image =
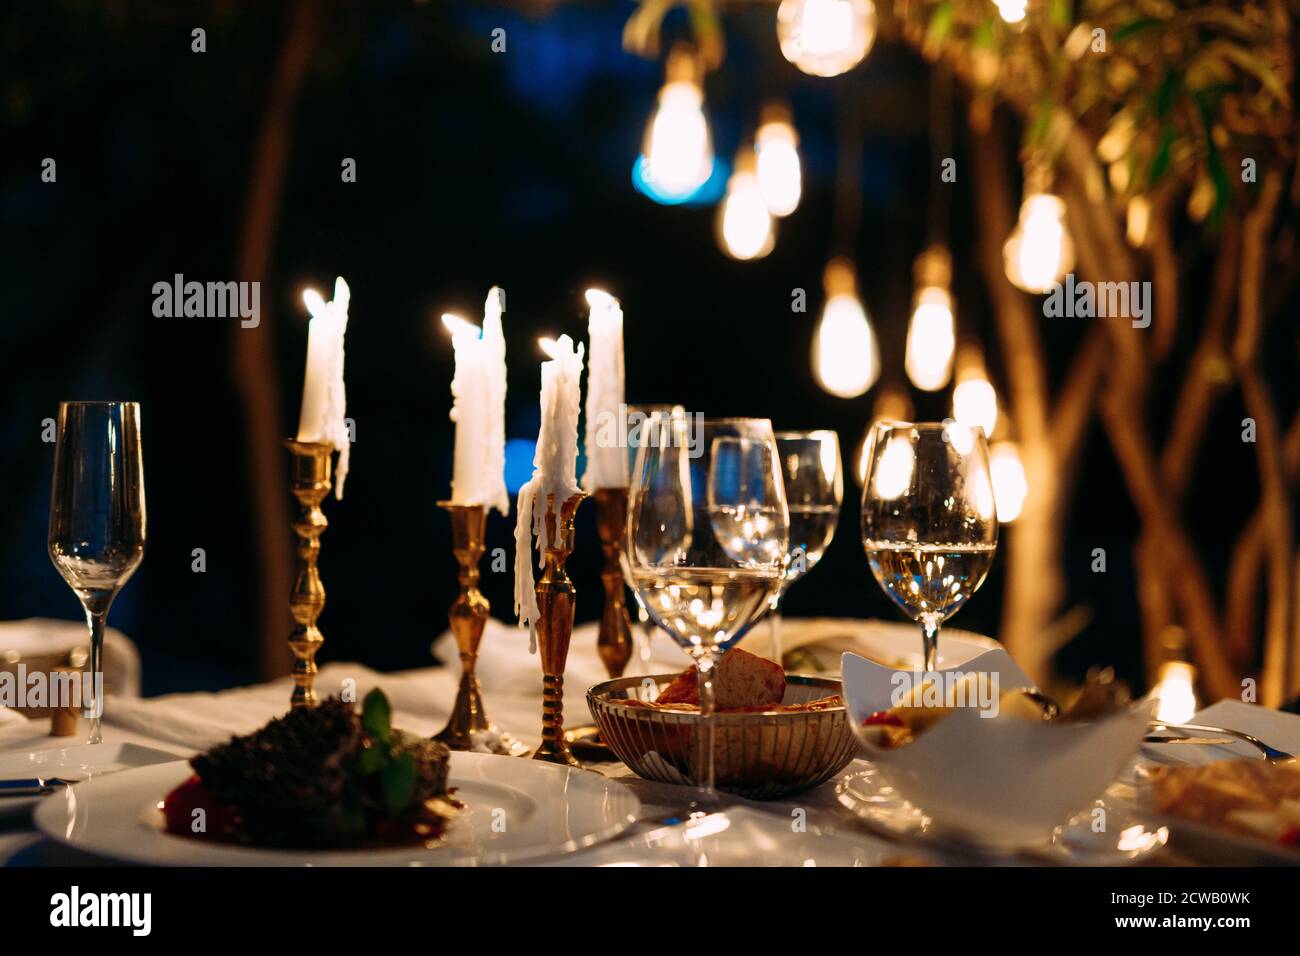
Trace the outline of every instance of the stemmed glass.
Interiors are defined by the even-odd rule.
[[[140,438],[140,407],[136,402],[64,402],[59,409],[47,549],[56,568],[81,601],[90,633],[90,694],[82,693],[90,723],[88,743],[101,743],[104,630],[108,611],[117,593],[134,572],[143,558],[146,534],[145,503]]]
[[[838,435],[832,430],[776,432],[776,439],[790,516],[790,553],[780,589],[774,599],[769,619],[772,660],[782,664],[780,603],[789,587],[817,564],[834,536],[843,498],[843,474]]]
[[[964,605],[984,581],[996,551],[998,532],[987,444],[982,429],[953,423],[911,423],[884,421],[876,423],[870,435],[861,511],[862,540],[874,576],[889,597],[922,628],[925,671],[936,669],[939,625]]]
[[[693,657],[698,668],[700,712],[704,731],[703,770],[694,774],[710,797],[714,792],[714,681],[721,656],[756,622],[779,589],[789,544],[788,512],[774,435],[768,419],[696,419],[674,414],[651,417],[645,424],[630,491],[628,553],[632,584],[653,620]]]
[[[684,414],[683,406],[668,404],[633,404],[626,407],[626,432],[629,460],[629,476],[635,476],[637,455],[646,423],[656,415]],[[640,630],[634,633],[637,657],[640,663],[640,670],[643,675],[649,675],[652,650],[652,637],[655,626],[638,592],[632,585],[632,573],[625,540],[620,556],[625,579],[636,603]]]

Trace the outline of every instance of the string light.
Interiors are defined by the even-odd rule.
[[[959,353],[957,365],[957,383],[953,391],[953,417],[959,424],[969,427],[981,426],[986,437],[991,436],[997,423],[998,411],[996,392],[987,375],[982,357],[977,346],[967,344]]]
[[[855,398],[865,393],[879,376],[879,356],[876,337],[858,294],[853,268],[847,259],[835,258],[828,263],[825,272],[825,287],[827,298],[814,336],[813,349],[813,373],[820,386],[830,394],[843,398]]]
[[[1017,24],[1022,22],[1025,18],[1027,10],[1028,0],[995,0],[1001,18],[1008,24]]]
[[[1005,524],[1013,522],[1021,515],[1028,490],[1027,478],[1016,443],[1008,440],[996,442],[990,447],[990,468],[998,522]]]
[[[915,268],[917,287],[906,343],[905,367],[908,377],[917,388],[924,391],[936,391],[946,386],[951,376],[955,345],[954,320],[951,295],[948,289],[951,278],[951,260],[946,250],[935,246],[918,257]]]
[[[756,140],[758,185],[764,201],[773,216],[786,217],[796,209],[801,197],[801,165],[798,150],[798,138],[788,109],[780,104],[769,104],[764,109]]]
[[[1004,264],[1008,279],[1019,288],[1032,293],[1046,292],[1072,268],[1074,263],[1074,245],[1065,222],[1065,204],[1058,196],[1044,192],[1027,192],[1021,207],[1018,224],[1004,245]]]
[[[657,107],[647,127],[641,162],[641,177],[656,197],[668,202],[680,202],[691,197],[708,179],[712,171],[714,160],[710,130],[703,110],[704,96],[699,81],[696,57],[688,46],[678,45],[670,52],[666,66],[666,81],[659,94]]]
[[[777,13],[777,34],[784,57],[805,73],[823,77],[840,75],[856,66],[869,52],[876,36],[876,12],[873,0],[782,0]]]
[[[750,260],[766,256],[774,247],[774,226],[772,216],[761,192],[757,168],[758,160],[752,148],[742,147],[737,156],[733,174],[728,183],[726,195],[718,210],[717,224],[718,240],[724,252],[738,260]]]

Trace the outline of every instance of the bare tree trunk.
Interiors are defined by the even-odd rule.
[[[288,602],[292,572],[292,554],[286,456],[281,444],[283,419],[270,329],[265,310],[259,327],[237,329],[233,349],[233,376],[246,416],[248,475],[257,545],[258,617],[257,669],[262,678],[289,673],[290,659],[285,642],[289,627]],[[294,108],[319,32],[319,10],[316,0],[299,0],[290,11],[288,32],[276,62],[255,148],[239,249],[238,276],[244,281],[265,281],[277,225]]]

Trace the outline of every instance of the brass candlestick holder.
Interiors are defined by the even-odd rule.
[[[622,675],[632,655],[633,645],[630,620],[625,601],[625,584],[619,553],[622,546],[626,526],[628,488],[602,488],[595,490],[596,521],[604,560],[601,578],[605,594],[605,602],[599,626],[597,645],[598,653],[610,677],[617,678]]]
[[[543,677],[542,739],[534,755],[535,759],[576,767],[582,766],[569,749],[563,730],[563,680],[574,620],[576,591],[563,566],[573,548],[573,520],[577,509],[586,495],[580,492],[563,502],[557,517],[554,508],[554,494],[548,494],[545,520],[546,542],[544,547],[545,567],[535,589],[540,617],[536,624]]]
[[[484,550],[486,508],[480,504],[462,504],[446,501],[438,504],[450,514],[452,530],[452,549],[459,566],[458,576],[460,592],[448,611],[449,623],[458,647],[462,673],[454,705],[446,726],[433,738],[454,750],[472,750],[477,746],[501,754],[513,754],[526,749],[507,734],[499,732],[488,719],[482,699],[480,685],[475,672],[478,650],[490,610],[489,602],[478,589],[479,571],[478,565]]]
[[[318,569],[321,535],[329,524],[320,506],[331,488],[332,445],[324,443],[302,442],[290,438],[284,442],[292,455],[292,492],[299,505],[299,514],[291,525],[298,538],[297,552],[298,566],[289,600],[291,613],[296,625],[287,642],[295,657],[292,673],[295,686],[291,696],[291,708],[314,707],[317,703],[314,681],[318,670],[314,657],[325,640],[316,622],[324,607],[326,595]]]

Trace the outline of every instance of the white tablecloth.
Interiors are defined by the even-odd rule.
[[[108,743],[134,743],[172,752],[182,759],[236,735],[252,732],[286,709],[291,683],[287,679],[214,693],[180,694],[148,699],[108,698],[104,734]],[[359,664],[336,662],[323,665],[316,685],[322,696],[336,693],[353,680],[358,700],[373,686],[382,686],[395,707],[394,724],[428,736],[444,726],[459,681],[459,667],[449,633],[435,642],[436,653],[450,665],[382,675]],[[540,666],[527,652],[527,634],[494,620],[484,636],[478,669],[488,714],[496,724],[532,746],[538,742],[540,726]],[[794,810],[801,810],[808,827],[852,834],[855,842],[880,844],[884,856],[911,851],[890,848],[865,832],[849,811],[836,803],[833,782],[814,790],[775,802],[733,801],[788,827]],[[565,683],[565,712],[567,725],[590,722],[585,689],[606,677],[595,651],[595,624],[575,628]],[[26,819],[0,823],[0,862],[8,865],[85,864],[95,861],[43,839]],[[622,779],[635,790],[643,805],[642,821],[633,832],[647,832],[688,806],[693,790],[638,779],[619,763],[591,765],[599,772]],[[1203,721],[1256,732],[1278,745],[1300,753],[1300,738],[1280,741],[1268,719],[1274,713],[1225,701],[1200,715]],[[0,724],[0,753],[70,746],[82,739],[48,737],[48,720]],[[788,647],[806,637],[840,631],[871,639],[884,625],[873,622],[786,621],[783,633]],[[690,661],[662,634],[653,642],[650,673],[682,670]],[[601,847],[573,854],[566,862],[580,864],[584,855],[600,860]],[[1200,748],[1168,748],[1189,759]],[[628,674],[640,672],[635,659]],[[800,865],[801,860],[773,861]]]

